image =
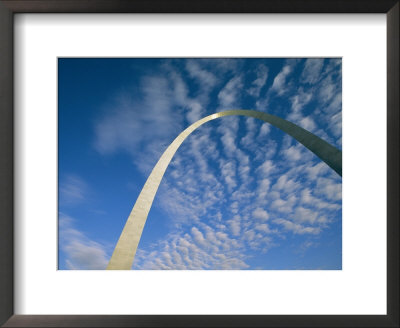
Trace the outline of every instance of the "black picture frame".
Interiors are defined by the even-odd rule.
[[[0,0],[0,324],[6,327],[198,327],[327,327],[399,327],[399,161],[399,9],[399,0],[203,0],[199,1],[177,0],[11,0]],[[14,156],[13,85],[13,16],[17,13],[385,13],[387,17],[387,249],[387,315],[287,315],[226,316],[222,315],[149,315],[14,315],[13,229],[14,207]]]

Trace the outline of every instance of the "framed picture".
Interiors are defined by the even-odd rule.
[[[341,58],[58,58],[59,101],[58,122],[59,212],[58,237],[58,270],[122,270],[342,270],[341,121],[342,67]],[[84,168],[94,157],[97,164],[89,173]],[[96,122],[94,153],[93,146],[92,122]],[[128,92],[120,89],[120,81],[126,81]],[[127,221],[129,209],[123,210],[124,204],[134,208]],[[102,195],[93,191],[103,189],[112,191]],[[97,91],[105,87],[102,101]],[[107,97],[113,104],[99,109],[106,102]],[[258,110],[236,110],[232,108],[254,108]],[[115,245],[112,256],[108,244]],[[133,234],[140,238],[125,238]],[[122,167],[118,171],[109,168]]]
[[[398,326],[398,178],[399,130],[398,1],[356,1],[343,4],[327,1],[303,3],[293,0],[284,2],[242,3],[135,2],[1,1],[1,47],[2,86],[1,137],[1,266],[1,323],[5,326],[267,326]]]

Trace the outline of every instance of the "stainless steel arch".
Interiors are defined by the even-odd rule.
[[[118,241],[111,258],[107,267],[108,270],[130,270],[132,266],[134,258],[148,214],[162,178],[171,160],[179,147],[186,138],[190,134],[201,125],[211,120],[222,117],[235,115],[252,117],[269,123],[279,128],[297,140],[314,153],[341,176],[342,174],[342,152],[325,141],[304,129],[290,122],[276,116],[262,112],[251,110],[230,110],[213,114],[203,118],[194,123],[184,130],[170,145],[165,151],[153,169],[136,201]]]

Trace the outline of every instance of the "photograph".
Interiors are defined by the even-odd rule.
[[[58,270],[342,270],[342,61],[341,57],[319,58],[122,58],[59,57],[57,61],[58,123]]]

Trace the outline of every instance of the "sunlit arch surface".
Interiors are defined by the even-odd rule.
[[[222,117],[235,115],[252,117],[271,124],[277,127],[297,140],[314,153],[341,176],[342,174],[342,152],[325,141],[304,129],[288,121],[273,115],[262,112],[251,110],[230,110],[213,114],[203,118],[194,123],[184,130],[169,146],[162,155],[152,171],[141,191],[129,216],[115,248],[109,263],[106,269],[113,270],[130,270],[132,266],[135,255],[142,233],[149,212],[156,193],[166,170],[175,153],[186,138],[196,129],[203,124],[211,120]]]

